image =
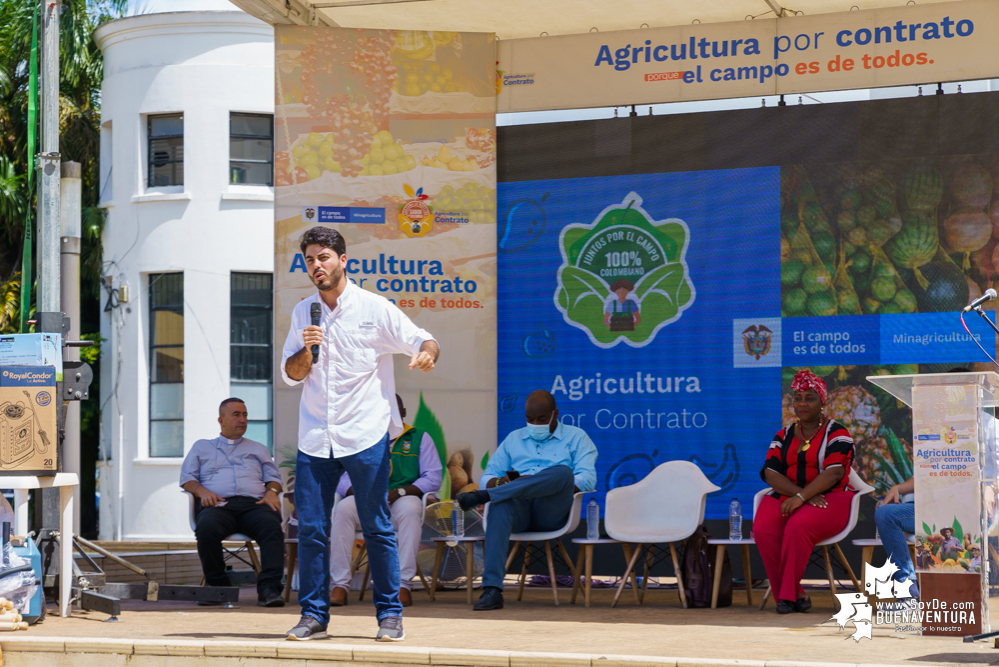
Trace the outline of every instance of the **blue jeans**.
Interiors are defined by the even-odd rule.
[[[295,500],[299,522],[299,601],[303,614],[314,618],[326,627],[329,623],[330,555],[329,538],[335,490],[343,472],[347,471],[352,481],[358,517],[367,548],[373,583],[373,598],[378,620],[391,616],[402,616],[402,607],[399,600],[400,572],[397,544],[387,498],[391,453],[387,436],[365,451],[345,457],[324,459],[298,452],[295,475]]]
[[[914,503],[909,503],[894,503],[883,505],[875,511],[875,520],[880,538],[886,551],[899,570],[895,575],[896,581],[917,580],[909,549],[904,533],[915,533],[914,516]],[[915,583],[911,588],[914,597],[918,597],[918,589]]]
[[[557,530],[565,525],[573,503],[574,487],[574,475],[572,469],[564,465],[546,469],[534,475],[519,478],[511,483],[489,489],[490,501],[485,543],[485,562],[482,583],[483,587],[490,586],[502,589],[511,532],[545,532]]]

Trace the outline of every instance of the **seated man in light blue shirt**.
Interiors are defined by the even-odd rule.
[[[559,423],[555,399],[548,391],[538,390],[528,396],[525,406],[527,425],[509,434],[497,448],[479,482],[483,489],[461,494],[456,499],[463,510],[490,502],[485,543],[485,565],[482,580],[483,592],[473,610],[499,609],[503,607],[502,591],[511,532],[533,531],[546,532],[556,530],[565,525],[572,506],[574,492],[594,490],[596,482],[595,463],[598,451],[589,436],[580,428]]]
[[[180,479],[181,487],[198,498],[201,504],[195,530],[199,555],[207,586],[230,586],[223,555],[222,540],[235,533],[242,533],[254,540],[260,548],[261,570],[257,577],[258,605],[269,607],[284,607],[281,584],[284,556],[284,545],[280,509],[281,475],[264,444],[241,437],[247,430],[248,413],[244,402],[237,398],[227,398],[219,407],[220,437],[210,440],[201,439],[195,443],[183,462]]]

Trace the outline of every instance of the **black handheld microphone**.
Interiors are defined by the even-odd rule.
[[[311,322],[313,326],[319,326],[321,315],[321,305],[317,302],[312,304],[310,308]],[[315,364],[318,362],[319,354],[319,344],[312,345],[311,351],[312,353],[312,363]],[[993,290],[993,296],[995,293]]]
[[[989,288],[982,296],[976,299],[964,308],[962,312],[968,312],[977,308],[982,304],[997,297],[997,293],[995,289]]]

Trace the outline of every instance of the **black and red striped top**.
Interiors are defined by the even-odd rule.
[[[811,446],[805,451],[800,451],[806,441],[798,437],[798,429],[794,424],[787,426],[776,434],[768,450],[761,476],[765,480],[765,470],[770,469],[784,475],[793,483],[802,488],[811,482],[826,469],[835,466],[844,466],[848,473],[833,487],[828,491],[844,489],[849,485],[849,471],[855,456],[854,441],[847,429],[834,420],[829,419],[811,439]],[[775,491],[771,491],[769,496],[780,497]]]

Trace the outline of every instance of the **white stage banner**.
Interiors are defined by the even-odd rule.
[[[999,31],[999,2],[992,0],[965,1],[773,19],[500,41],[498,112],[511,112],[646,104],[922,84],[999,77],[999,52],[992,43]]]

